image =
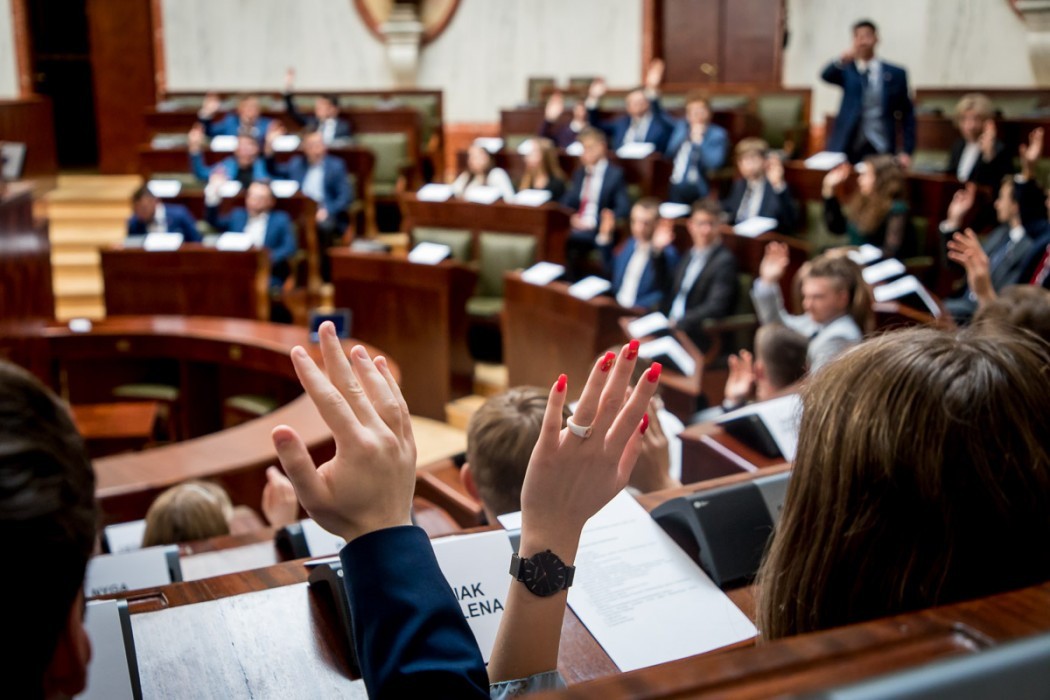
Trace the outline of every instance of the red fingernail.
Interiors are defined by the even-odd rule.
[[[560,374],[556,384],[556,392],[560,393],[564,392],[567,384],[567,376],[564,374]]]
[[[662,366],[659,362],[654,362],[651,366],[647,374],[647,378],[649,382],[654,383],[658,380],[662,371]]]
[[[649,426],[649,417],[646,412],[641,420],[640,433],[644,435],[647,430]]]
[[[601,366],[600,368],[602,372],[608,372],[612,367],[614,363],[616,355],[612,352],[607,352],[601,362]]]
[[[627,360],[632,360],[636,358],[638,354],[639,345],[639,341],[636,339],[632,339],[629,344],[628,351],[626,357]]]

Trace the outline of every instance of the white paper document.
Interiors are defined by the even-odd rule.
[[[806,168],[817,170],[829,170],[847,161],[847,157],[845,153],[837,152],[823,151],[807,158],[804,162]]]
[[[685,376],[694,376],[696,371],[696,361],[673,336],[667,335],[640,345],[638,350],[639,356],[649,359],[653,359],[663,355],[669,358]]]
[[[578,141],[573,142],[573,143],[566,147],[565,151],[567,155],[576,157],[580,156],[583,152],[583,145]]]
[[[153,252],[178,250],[183,242],[183,234],[170,232],[153,232],[146,235],[142,246],[144,250]]]
[[[493,154],[497,153],[503,149],[504,143],[504,139],[497,137],[478,137],[473,141],[473,145],[478,146],[487,151],[488,153]]]
[[[654,152],[655,148],[654,144],[646,142],[636,142],[625,144],[615,151],[618,158],[625,159],[642,159]]]
[[[883,302],[898,299],[913,293],[917,295],[931,314],[935,317],[940,317],[942,311],[919,280],[912,275],[908,275],[895,281],[875,287],[873,291],[875,302]]]
[[[338,554],[346,543],[344,539],[325,530],[312,519],[303,519],[300,523],[309,553],[311,557],[325,556]]]
[[[463,198],[467,201],[480,204],[492,204],[500,199],[502,195],[498,188],[489,186],[474,186],[466,190]]]
[[[862,274],[864,281],[870,285],[874,285],[904,274],[906,271],[905,265],[895,258],[890,258],[864,268]]]
[[[141,549],[146,527],[145,519],[110,525],[104,528],[104,535],[110,554],[118,554]]]
[[[161,199],[175,197],[180,193],[182,185],[181,181],[166,179],[153,179],[146,184],[149,191],[153,196]]]
[[[534,139],[530,138],[527,138],[518,145],[517,149],[517,153],[523,156],[527,155],[532,152],[535,145]]]
[[[733,232],[738,235],[753,238],[776,229],[778,222],[775,218],[756,216],[737,223],[733,228]]]
[[[273,150],[277,152],[292,152],[299,148],[301,140],[299,136],[292,134],[283,134],[273,138],[272,143]]]
[[[443,202],[449,200],[453,194],[453,190],[451,185],[434,183],[430,183],[425,185],[416,192],[417,199],[421,201],[436,202]]]
[[[250,250],[253,244],[251,238],[248,234],[241,232],[227,232],[220,235],[215,242],[216,249],[222,251],[233,251],[238,252]]]
[[[452,249],[447,245],[424,241],[417,244],[408,254],[407,258],[409,262],[420,264],[435,265],[452,256]]]
[[[219,197],[228,198],[236,197],[242,191],[242,186],[240,182],[236,180],[225,180],[219,187]]]
[[[883,254],[881,249],[871,244],[863,244],[858,249],[849,251],[847,254],[852,261],[861,266],[865,266],[881,259]]]
[[[520,511],[507,513],[496,516],[500,525],[506,530],[520,530],[522,521],[522,515]]]
[[[87,671],[87,685],[83,693],[75,697],[79,700],[131,700],[134,696],[132,679],[120,616],[121,600],[87,601],[83,626],[91,643],[91,658]]]
[[[157,546],[121,554],[99,555],[88,560],[84,583],[84,592],[87,597],[91,597],[168,584],[172,582],[168,561],[168,553],[171,547]]]
[[[440,568],[460,604],[462,612],[475,637],[484,660],[488,662],[506,603],[507,594],[512,580],[508,572],[512,551],[506,532],[499,530],[475,534],[438,538],[431,541]]]
[[[633,338],[638,339],[652,335],[670,328],[670,323],[667,317],[661,312],[653,312],[632,321],[627,325],[627,332]]]
[[[793,462],[797,449],[799,422],[801,415],[801,399],[796,393],[785,396],[751,404],[718,418],[717,423],[729,421],[748,415],[757,415],[762,421],[786,461]]]
[[[660,217],[666,219],[675,219],[689,217],[692,208],[686,204],[671,202],[664,202],[659,205],[658,212]]]
[[[299,183],[294,180],[283,179],[279,180],[272,180],[270,184],[272,193],[277,198],[288,198],[294,195],[299,189]]]
[[[554,281],[562,276],[565,272],[565,267],[557,264],[544,261],[541,261],[528,268],[521,273],[521,279],[528,283],[540,286],[544,286]]]
[[[607,280],[591,275],[575,283],[569,287],[568,292],[573,297],[583,300],[589,300],[611,289],[611,283]]]
[[[622,492],[586,523],[575,563],[576,575],[568,596],[570,607],[619,668],[625,672],[695,655],[747,640],[757,635],[756,628],[685,552],[681,550],[629,494]]]
[[[210,150],[214,152],[232,152],[236,149],[238,137],[233,135],[221,135],[212,137],[209,146]]]
[[[513,198],[512,203],[519,205],[537,207],[547,203],[551,198],[551,194],[549,190],[531,189],[527,189],[519,192]]]

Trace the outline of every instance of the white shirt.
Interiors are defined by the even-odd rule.
[[[488,186],[496,188],[500,193],[504,201],[512,201],[515,192],[513,184],[508,174],[502,168],[494,167],[486,177],[473,175],[468,171],[462,172],[452,184],[453,194],[458,198],[463,198],[469,189],[476,186]]]
[[[616,299],[621,306],[630,308],[636,304],[638,290],[642,276],[650,258],[651,248],[650,243],[636,243],[635,248],[632,255],[627,264],[619,291],[617,292]]]
[[[154,217],[152,221],[147,223],[146,229],[148,233],[160,232],[161,233],[169,232],[169,229],[166,217],[166,209],[162,203],[158,202],[156,206]]]
[[[625,133],[623,139],[623,144],[639,143],[645,142],[651,121],[651,113],[647,113],[639,118],[631,120],[629,127]]]
[[[765,181],[761,179],[757,181],[748,181],[746,190],[741,200],[740,208],[737,213],[737,221],[740,222],[757,216],[763,202],[765,187]]]
[[[321,128],[322,137],[323,141],[326,145],[330,145],[335,140],[335,136],[337,124],[337,120],[333,118],[330,118],[323,121]]]
[[[695,249],[691,251],[688,265],[683,275],[680,287],[671,307],[669,316],[671,320],[680,320],[685,314],[688,295],[705,267],[713,246],[699,251]]]
[[[681,183],[687,175],[690,157],[693,146],[693,142],[689,140],[685,140],[679,148],[674,160],[672,176],[670,181],[675,184]]]
[[[596,229],[598,225],[599,201],[604,178],[608,165],[607,159],[603,159],[593,166],[589,175],[585,171],[583,184],[585,188],[581,193],[581,203],[585,203],[581,215],[586,230]]]
[[[323,161],[315,165],[308,165],[301,187],[303,194],[316,202],[323,202],[324,198],[324,171]]]
[[[264,248],[269,213],[265,212],[253,217],[249,216],[244,227],[244,233],[249,236],[253,246],[259,248]]]
[[[981,150],[979,142],[966,143],[962,152],[956,172],[957,176],[960,181],[966,181],[971,174],[978,160],[981,156]]]
[[[873,57],[870,61],[864,61],[860,59],[855,59],[855,64],[858,71],[862,73],[866,70],[868,71],[868,81],[870,85],[878,85],[881,78],[881,62],[877,57]]]

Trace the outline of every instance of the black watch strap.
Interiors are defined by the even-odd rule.
[[[548,549],[539,552],[528,558],[519,557],[516,553],[512,554],[509,573],[532,593],[541,597],[550,596],[567,589],[572,585],[575,573],[575,566],[566,565],[558,556]]]

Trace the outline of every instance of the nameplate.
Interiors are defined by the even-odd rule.
[[[905,274],[906,269],[903,263],[894,258],[890,258],[864,268],[862,271],[862,275],[865,282],[871,286],[898,276]]]
[[[941,316],[941,309],[918,279],[912,275],[908,275],[897,280],[873,288],[873,294],[876,302],[892,301],[913,295],[919,299],[929,313],[938,318]]]
[[[475,534],[440,538],[431,541],[439,565],[455,596],[481,650],[484,661],[488,662],[506,603],[507,594],[512,580],[508,572],[512,550],[506,532],[494,531]]]
[[[672,335],[667,335],[642,344],[638,348],[638,356],[654,360],[666,358],[671,363],[671,368],[685,376],[692,377],[696,372],[696,361]]]
[[[174,251],[179,249],[183,241],[183,235],[180,233],[164,232],[154,232],[146,235],[142,246],[145,251],[155,252]]]
[[[789,462],[794,460],[797,448],[799,425],[802,407],[800,398],[796,393],[791,395],[754,403],[720,417],[716,422],[721,424],[754,415],[762,422],[783,458]]]
[[[452,256],[452,249],[447,245],[424,241],[419,243],[409,252],[407,257],[408,261],[416,264],[435,265]]]
[[[549,262],[541,261],[528,268],[521,273],[521,277],[522,281],[539,286],[544,286],[560,278],[565,272],[564,266]]]
[[[847,254],[852,261],[861,266],[866,266],[881,259],[883,254],[881,249],[871,244],[864,244],[855,250],[850,250]]]
[[[274,137],[271,143],[272,149],[276,152],[292,152],[296,150],[300,147],[301,140],[299,136],[291,134],[285,134]]]
[[[167,585],[182,578],[178,562],[178,546],[171,545],[151,547],[121,554],[102,555],[96,556],[89,560],[84,581],[84,592],[87,597],[93,597],[157,586]]]
[[[574,157],[578,157],[582,154],[584,149],[582,142],[576,141],[565,148],[566,154]]]
[[[235,197],[242,191],[242,186],[240,182],[236,180],[226,180],[219,185],[218,192],[221,198],[230,198]]]
[[[691,207],[686,204],[671,202],[664,202],[659,205],[658,213],[660,217],[666,219],[672,219],[685,218],[689,216],[691,212]]]
[[[710,651],[753,638],[758,632],[749,620],[700,568],[660,527],[629,494],[622,492],[585,524],[575,563],[576,575],[568,596],[569,606],[622,672],[630,671]]]
[[[670,323],[668,318],[661,312],[653,312],[632,321],[627,325],[627,331],[630,336],[637,339],[647,337],[670,329]]]
[[[91,645],[92,655],[88,666],[85,691],[76,696],[77,700],[136,700],[142,697],[129,612],[126,600],[87,601],[84,617],[84,628]]]
[[[646,142],[635,142],[622,145],[616,152],[617,157],[627,160],[643,159],[653,153],[655,148],[654,144]]]
[[[738,223],[733,228],[733,232],[737,235],[753,238],[776,229],[779,222],[775,218],[769,217],[755,216]]]
[[[232,152],[236,149],[238,137],[231,135],[220,135],[212,138],[209,144],[210,150],[214,152]]]
[[[546,203],[551,200],[551,194],[548,190],[532,189],[527,189],[518,192],[513,198],[513,203],[519,205],[525,206],[538,207]]]
[[[176,197],[181,192],[182,184],[180,181],[167,179],[154,179],[147,182],[147,187],[150,193],[155,197],[162,199]]]
[[[344,539],[325,530],[312,519],[303,519],[300,523],[305,541],[309,552],[309,556],[313,557],[337,555],[346,544]]]
[[[220,235],[215,242],[215,249],[222,251],[242,252],[251,249],[253,243],[251,238],[248,234],[241,232],[227,232]]]
[[[277,198],[288,198],[293,196],[299,189],[299,183],[294,180],[281,179],[283,180],[273,180],[270,184],[273,195]]]
[[[805,168],[816,170],[830,170],[843,163],[847,162],[847,158],[846,153],[826,151],[822,151],[807,158],[804,162]]]
[[[467,189],[464,194],[464,199],[469,202],[487,205],[493,204],[501,198],[501,191],[497,188],[489,186],[475,186]]]
[[[141,549],[146,527],[145,519],[133,521],[106,526],[103,532],[108,552],[112,554],[120,554]]]
[[[487,151],[488,153],[493,154],[497,153],[503,149],[504,145],[504,139],[497,137],[478,137],[473,141],[473,145],[478,146]]]
[[[450,185],[434,183],[430,183],[425,185],[416,192],[417,200],[431,202],[443,202],[449,200],[453,194],[453,189]]]
[[[612,285],[609,281],[596,276],[588,276],[569,287],[568,292],[573,297],[586,301],[594,298],[610,290]]]

